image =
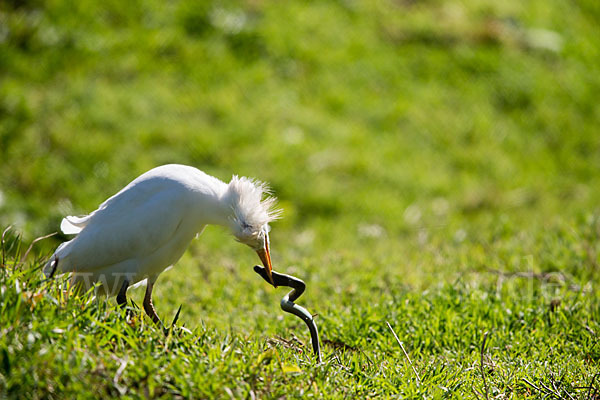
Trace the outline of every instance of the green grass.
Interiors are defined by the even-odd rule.
[[[600,9],[595,1],[322,1],[318,2],[212,1],[77,2],[32,0],[0,2],[0,227],[14,226],[4,237],[0,278],[0,397],[99,397],[96,393],[137,397],[240,397],[251,398],[346,397],[473,398],[475,391],[488,398],[535,398],[544,396],[586,398],[600,391],[599,345],[600,177],[599,37]],[[168,321],[183,304],[178,330],[167,339],[136,312],[131,321],[110,302],[91,300],[90,296],[64,298],[57,281],[43,282],[38,267],[65,236],[60,234],[35,244],[26,260],[22,248],[36,237],[57,231],[62,216],[87,213],[138,175],[156,165],[173,162],[191,164],[226,181],[235,173],[270,181],[285,214],[273,225],[271,237],[274,268],[306,280],[307,292],[298,302],[315,313],[324,344],[325,363],[314,365],[304,325],[277,307],[284,290],[271,289],[250,269],[259,259],[221,230],[210,227],[175,266],[160,277],[154,294],[158,313]],[[389,322],[401,339],[420,378],[420,384],[385,322]],[[139,304],[143,288],[130,293]],[[481,365],[483,333],[488,335]]]
[[[4,396],[17,397],[25,393],[34,398],[79,396],[88,397],[127,395],[134,397],[253,397],[355,397],[400,396],[420,398],[473,397],[473,390],[483,393],[487,385],[490,397],[533,398],[542,395],[527,384],[551,388],[564,397],[585,398],[599,387],[596,381],[592,386],[600,355],[597,333],[600,329],[600,304],[595,286],[567,272],[539,274],[533,277],[500,276],[490,270],[466,271],[458,279],[429,286],[424,290],[407,286],[401,277],[352,267],[352,259],[338,261],[339,282],[328,274],[324,281],[310,278],[307,293],[301,302],[318,315],[325,362],[317,365],[312,355],[307,330],[299,320],[283,315],[276,305],[282,291],[270,290],[248,268],[233,272],[236,280],[224,273],[199,272],[189,260],[163,275],[156,298],[158,310],[169,321],[179,301],[183,303],[182,320],[190,329],[178,328],[167,338],[134,308],[129,318],[112,303],[94,300],[92,296],[66,296],[60,288],[61,280],[42,281],[38,261],[20,265],[19,239],[7,234],[5,238],[2,273],[0,277],[2,332],[0,387]],[[385,322],[389,322],[404,343],[420,379],[413,372]],[[553,231],[551,244],[577,248],[580,243]],[[588,262],[587,255],[573,253],[574,261]],[[481,345],[485,331],[488,335],[481,365]],[[353,277],[340,273],[350,269]],[[133,298],[140,303],[140,292]]]

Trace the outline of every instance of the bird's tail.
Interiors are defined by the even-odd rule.
[[[94,213],[82,217],[70,216],[63,218],[62,222],[60,227],[62,232],[67,235],[78,234],[89,222],[91,218],[95,212]]]

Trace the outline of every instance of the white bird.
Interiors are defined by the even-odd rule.
[[[80,217],[68,216],[62,220],[61,229],[65,234],[77,234],[73,239],[60,245],[44,268],[44,274],[51,277],[57,270],[63,273],[72,272],[72,284],[89,288],[98,283],[98,294],[117,295],[117,302],[122,306],[127,303],[126,292],[129,286],[147,279],[144,308],[155,323],[162,324],[152,304],[152,292],[153,286],[161,272],[178,261],[193,238],[202,232],[207,224],[227,226],[238,241],[249,246],[257,252],[272,281],[272,270],[269,245],[269,222],[279,217],[280,211],[274,209],[275,200],[265,184],[248,178],[234,176],[228,184],[193,167],[181,165],[165,165],[153,169],[141,175],[87,216]]]

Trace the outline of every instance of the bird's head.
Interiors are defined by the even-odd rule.
[[[230,222],[232,233],[238,241],[247,245],[257,252],[266,270],[273,285],[271,261],[269,243],[269,223],[279,217],[282,211],[275,209],[276,199],[270,195],[270,191],[264,183],[246,178],[234,176],[228,186],[226,195],[232,211]]]

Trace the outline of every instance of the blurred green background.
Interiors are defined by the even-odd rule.
[[[0,4],[0,161],[1,202],[0,225],[14,224],[31,236],[55,231],[63,215],[87,213],[143,171],[164,163],[187,163],[227,181],[233,173],[257,177],[270,182],[286,213],[275,229],[295,230],[325,221],[368,236],[386,233],[389,240],[410,232],[450,224],[502,214],[529,220],[592,210],[598,204],[600,168],[599,37],[600,7],[596,1],[324,1],[320,2],[222,1],[12,1]]]

